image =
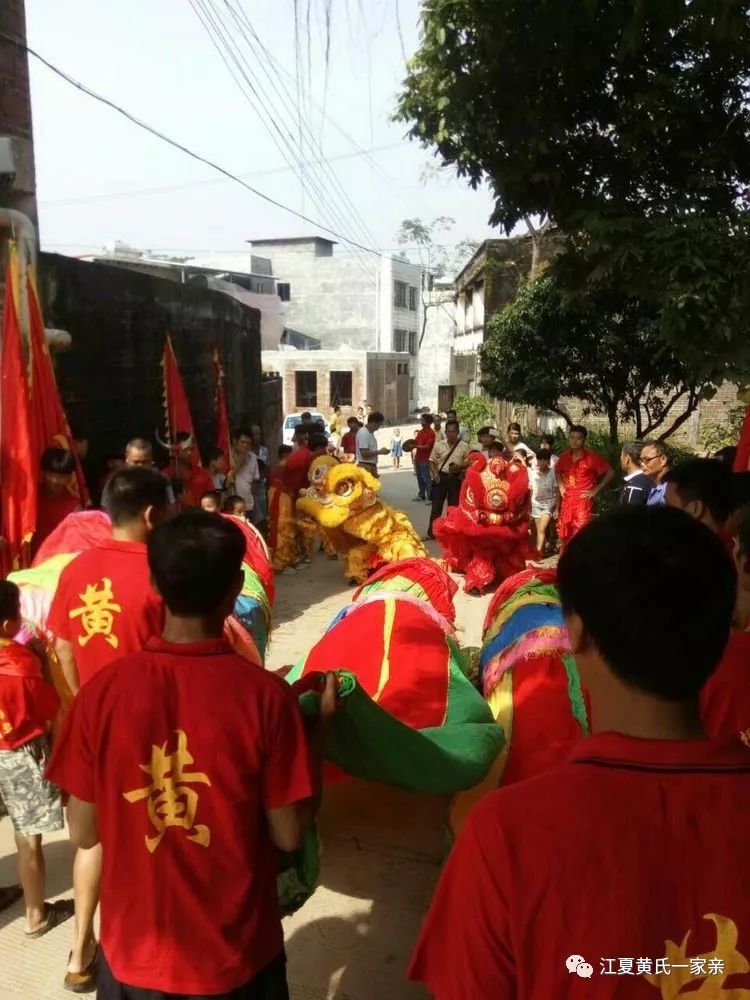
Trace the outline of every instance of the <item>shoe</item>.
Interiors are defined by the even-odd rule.
[[[80,973],[67,972],[63,982],[63,988],[67,991],[75,993],[84,993],[93,992],[96,986],[97,972],[98,944],[90,962]]]
[[[302,558],[301,563],[304,564],[310,564],[312,563],[312,559],[311,557],[306,555]]]
[[[281,570],[280,575],[290,576],[297,575],[297,569],[291,566],[289,566]]]
[[[432,534],[428,534],[422,537],[422,541],[436,540],[434,535]]]
[[[303,560],[297,565],[296,570],[298,571],[307,570],[311,564],[311,560]]]
[[[413,502],[422,502],[426,499],[425,498],[421,496],[417,496],[413,498]]]

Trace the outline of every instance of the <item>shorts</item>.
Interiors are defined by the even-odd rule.
[[[556,503],[548,504],[543,503],[539,504],[532,502],[531,515],[534,520],[544,515],[553,516],[556,509]]]
[[[0,750],[0,793],[17,835],[26,836],[53,833],[63,829],[63,814],[60,788],[47,781],[44,776],[49,757],[49,743],[46,736],[41,736],[14,750]]]
[[[217,995],[211,994],[212,1000],[289,1000],[286,972],[286,957],[284,951],[256,975],[250,982],[231,991]],[[200,1000],[196,995],[167,993],[161,991],[129,986],[119,983],[114,977],[101,947],[98,953],[98,977],[97,1000]]]

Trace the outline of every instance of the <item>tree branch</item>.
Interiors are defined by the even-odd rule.
[[[700,393],[693,388],[690,388],[687,406],[684,412],[677,417],[666,431],[664,431],[659,435],[658,440],[663,441],[672,434],[687,421],[695,410],[700,399]]]
[[[681,399],[687,394],[691,396],[693,392],[692,387],[684,387],[680,392],[674,395],[662,412],[658,420],[649,418],[649,423],[644,432],[644,436],[648,437],[654,430],[662,425],[666,419],[669,413],[680,399]],[[692,410],[687,410],[687,416],[689,416]],[[695,408],[695,404],[693,404],[693,409]]]

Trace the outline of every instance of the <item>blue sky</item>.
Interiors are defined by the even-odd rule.
[[[269,66],[250,50],[229,14],[228,1],[240,15],[240,5],[258,36],[288,76],[280,76],[296,99],[295,0],[194,0],[215,16],[219,10],[233,28],[231,36],[266,89],[266,99],[244,98],[188,0],[64,0],[27,0],[28,43],[53,63],[170,136],[237,173],[268,195],[322,222],[383,249],[393,248],[400,220],[407,217],[453,216],[457,223],[444,242],[493,235],[486,225],[492,203],[486,191],[474,192],[446,171],[420,180],[435,162],[430,153],[404,139],[404,127],[389,121],[405,66],[396,17],[396,0],[331,0],[332,27],[327,88],[324,82],[325,0],[310,0],[310,28],[307,32],[307,0],[296,0],[304,120],[362,221],[355,221],[347,201],[330,177],[320,180],[328,205],[314,204],[264,128],[257,106],[265,107],[300,157],[297,112],[271,90]],[[45,248],[84,254],[119,239],[143,248],[168,251],[244,251],[245,239],[310,233],[313,228],[269,204],[152,137],[79,92],[31,58],[32,88],[41,240]],[[418,0],[397,0],[403,41],[407,55],[417,46]],[[377,169],[319,111],[324,101],[328,116],[371,156]],[[301,159],[317,155],[309,136]],[[132,195],[147,189],[170,189]]]

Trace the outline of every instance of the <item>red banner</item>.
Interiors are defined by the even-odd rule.
[[[21,334],[15,302],[15,296],[18,283],[13,265],[14,254],[11,250],[6,275],[0,366],[0,491],[2,534],[0,561],[4,576],[13,569],[27,566],[30,561],[29,544],[36,528],[39,467],[33,441],[28,386],[22,351]]]
[[[88,490],[59,393],[53,366],[46,338],[43,319],[34,282],[29,275],[27,284],[30,324],[30,404],[32,429],[38,459],[47,447],[59,447],[72,452],[76,462],[76,477],[70,488],[72,493],[79,499],[84,508],[89,502]]]
[[[168,443],[172,446],[177,445],[177,434],[186,433],[192,436],[193,442],[192,460],[194,465],[201,465],[201,460],[197,441],[195,437],[193,423],[185,391],[170,336],[167,333],[162,363],[164,380],[164,400]]]
[[[218,347],[214,345],[213,354],[215,393],[216,437],[217,445],[224,453],[224,460],[221,471],[226,474],[229,470],[231,462],[231,439],[224,384],[225,376],[223,365],[221,364]]]

